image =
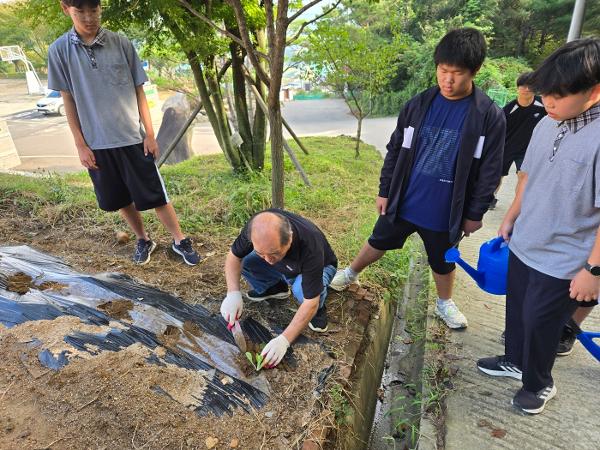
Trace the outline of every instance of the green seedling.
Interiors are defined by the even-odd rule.
[[[245,354],[247,358],[251,364],[257,372],[261,370],[263,366],[264,361],[264,357],[259,353],[246,352]]]

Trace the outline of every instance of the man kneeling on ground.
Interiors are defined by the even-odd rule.
[[[274,367],[281,361],[290,345],[301,333],[307,325],[315,332],[327,332],[327,319],[325,302],[327,295],[327,288],[337,269],[337,259],[326,238],[320,229],[310,221],[298,215],[278,209],[269,209],[255,215],[242,230],[230,249],[225,262],[225,273],[228,293],[222,303],[220,311],[224,319],[232,325],[240,318],[243,308],[243,302],[240,290],[240,277],[243,276],[252,288],[245,296],[251,301],[258,302],[268,299],[284,299],[289,297],[289,286],[300,306],[287,328],[278,336],[270,341],[262,351],[265,367]]]

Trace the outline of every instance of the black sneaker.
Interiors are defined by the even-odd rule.
[[[186,264],[193,266],[197,265],[201,259],[200,255],[194,250],[192,246],[192,242],[190,238],[186,238],[182,240],[177,245],[174,240],[172,243],[172,247],[173,251],[180,255]]]
[[[578,326],[571,317],[565,326],[564,326],[557,350],[557,356],[567,356],[572,352],[574,344],[576,340]]]
[[[151,240],[138,239],[137,242],[135,251],[133,256],[133,260],[135,264],[141,265],[145,265],[150,261],[152,252],[156,249],[157,244]]]
[[[259,293],[256,290],[252,290],[246,293],[247,298],[251,301],[258,302],[263,301],[269,299],[284,299],[289,297],[289,287],[285,281],[281,280],[274,285],[268,288],[265,292]]]
[[[495,209],[498,202],[498,198],[494,197],[490,204],[488,208],[488,210],[493,210]]]
[[[498,356],[494,357],[491,357],[479,359],[477,362],[478,369],[487,374],[493,376],[510,377],[518,380],[522,380],[522,371],[518,367],[507,360],[505,356]]]
[[[326,306],[321,307],[309,323],[309,328],[316,332],[326,332],[328,329],[328,324]]]
[[[515,406],[524,412],[530,414],[538,414],[543,411],[547,402],[557,394],[557,390],[554,384],[550,386],[546,387],[535,393],[527,391],[521,388],[510,402]]]

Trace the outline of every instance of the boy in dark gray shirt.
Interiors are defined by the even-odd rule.
[[[596,306],[600,284],[600,38],[573,41],[558,49],[533,73],[530,81],[533,88],[540,93],[548,115],[535,128],[521,168],[523,175],[518,184],[515,198],[498,232],[508,241],[510,250],[506,302],[506,326],[505,355],[480,359],[477,364],[480,370],[490,375],[512,377],[523,381],[523,386],[514,397],[512,403],[526,413],[535,414],[542,412],[546,404],[557,392],[551,373],[563,327],[579,306]]]
[[[100,208],[106,211],[118,211],[137,236],[137,244],[133,259],[138,264],[147,264],[156,246],[145,231],[140,211],[155,209],[160,220],[173,237],[172,248],[189,265],[196,265],[201,258],[193,249],[191,240],[183,235],[176,215],[155,162],[160,150],[155,138],[149,109],[143,88],[147,78],[134,48],[129,39],[100,27],[101,8],[99,0],[61,0],[62,11],[72,19],[73,28],[59,38],[50,46],[48,54],[48,88],[61,92],[68,121],[82,165],[88,169]]]

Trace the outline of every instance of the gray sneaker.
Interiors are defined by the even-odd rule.
[[[343,270],[338,270],[336,274],[333,278],[329,286],[332,289],[336,291],[342,291],[346,289],[349,285],[357,281],[357,279],[352,279],[348,274],[345,269],[341,269]]]
[[[452,300],[444,301],[442,308],[437,301],[436,303],[435,314],[444,321],[449,328],[454,329],[462,329],[468,327],[467,319],[460,311]]]

